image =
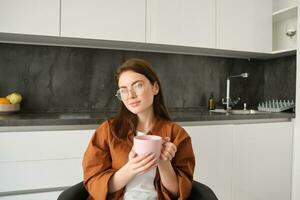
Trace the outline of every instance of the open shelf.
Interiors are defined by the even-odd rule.
[[[284,55],[295,54],[297,47],[297,35],[289,36],[287,36],[287,31],[297,31],[297,22],[298,6],[292,6],[287,8],[279,10],[273,13],[273,36],[272,34],[273,41],[272,50],[273,48],[272,54],[275,55]]]
[[[297,6],[293,6],[288,8],[287,8],[277,11],[273,13],[273,23],[284,20],[290,18],[297,17],[297,12],[298,8]]]
[[[295,54],[295,53],[297,49],[295,48],[290,48],[292,49],[288,49],[280,50],[272,51],[272,54]]]
[[[296,55],[297,51],[297,49],[295,48],[290,48],[292,49],[288,49],[280,50],[272,51],[271,55],[268,57],[269,59],[272,58],[276,58],[283,57],[287,56]]]

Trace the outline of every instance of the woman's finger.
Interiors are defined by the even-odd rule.
[[[168,151],[164,151],[163,154],[168,160],[171,160],[173,157],[172,153]]]
[[[177,146],[175,144],[171,143],[171,145],[169,147],[170,151],[174,153],[174,155],[177,151]]]
[[[136,170],[138,175],[141,175],[145,173],[151,169],[157,166],[157,160],[156,158],[152,160],[146,164],[137,169]]]
[[[176,144],[175,146],[173,143],[169,143],[165,145],[163,149],[164,151],[168,151],[172,153],[173,154],[175,154],[177,150]]]
[[[160,159],[166,161],[170,160],[165,154],[161,154],[161,155]]]
[[[131,159],[137,156],[137,155],[134,151],[133,149],[129,152],[129,156],[127,156]]]
[[[149,162],[150,162],[155,159],[156,159],[155,156],[154,152],[153,154],[148,155],[146,156],[142,156],[138,158],[135,158],[133,161],[133,165],[134,163],[133,169],[137,169],[145,165]]]

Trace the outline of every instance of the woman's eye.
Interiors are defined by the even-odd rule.
[[[122,89],[121,91],[120,89],[120,94],[123,94],[121,95],[126,94],[127,94],[127,90],[126,89]]]
[[[138,83],[134,85],[136,86],[133,88],[138,89],[142,89],[143,88],[143,84],[142,83]]]

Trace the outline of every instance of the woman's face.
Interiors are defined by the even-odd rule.
[[[128,110],[135,114],[139,114],[146,111],[150,109],[152,109],[153,100],[155,95],[158,93],[159,89],[158,85],[156,82],[153,86],[150,82],[144,75],[131,71],[126,71],[122,73],[121,73],[118,84],[119,88],[118,92],[121,97],[124,104]]]

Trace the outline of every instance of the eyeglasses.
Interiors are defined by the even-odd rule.
[[[135,83],[131,86],[131,89],[124,88],[120,88],[116,93],[115,96],[121,101],[127,100],[129,97],[130,92],[134,92],[135,95],[139,95],[143,93],[146,86],[143,82],[140,81]]]

